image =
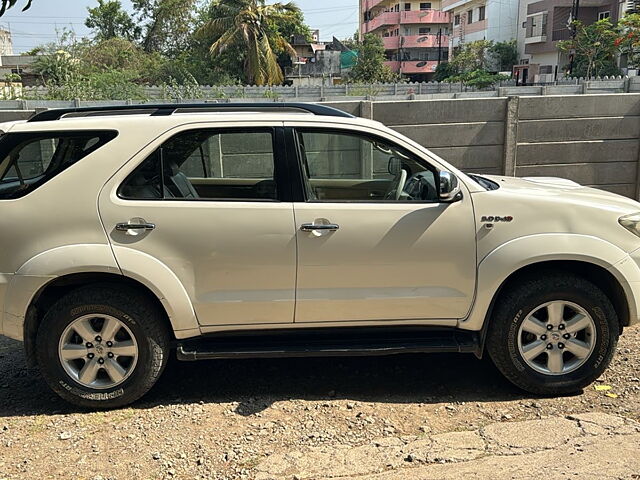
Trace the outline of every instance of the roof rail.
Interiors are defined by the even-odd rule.
[[[178,111],[204,111],[208,112],[227,111],[235,112],[260,111],[299,111],[311,113],[320,116],[332,116],[350,118],[355,118],[350,114],[329,106],[309,103],[260,102],[256,103],[212,103],[190,104],[148,104],[90,107],[68,108],[47,110],[36,114],[27,121],[36,122],[58,120],[68,115],[77,116],[122,115],[141,113],[148,113],[152,116],[169,116]]]

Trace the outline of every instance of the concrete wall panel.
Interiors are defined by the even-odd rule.
[[[549,142],[556,141],[561,142],[581,140],[628,139],[637,138],[640,131],[640,117],[632,116],[628,117],[590,118],[520,121],[518,128],[518,143],[529,143],[542,141]]]
[[[504,126],[503,122],[490,122],[486,123],[421,125],[402,126],[392,127],[397,131],[407,136],[429,148],[434,147],[468,146],[489,145],[502,145],[504,140]]]
[[[627,140],[605,140],[574,142],[534,143],[518,144],[517,165],[540,165],[570,163],[582,163],[612,161],[626,162],[637,160],[639,142],[635,139]]]

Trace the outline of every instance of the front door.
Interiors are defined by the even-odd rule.
[[[113,244],[117,260],[124,271],[134,270],[135,266],[126,263],[130,257],[121,253],[132,249],[152,257],[167,266],[177,278],[190,297],[200,324],[206,326],[249,324],[292,323],[294,312],[296,264],[295,228],[292,203],[287,200],[289,182],[282,175],[287,169],[281,167],[282,129],[264,126],[220,128],[202,125],[185,127],[160,139],[132,160],[103,190],[100,200],[101,217]],[[133,224],[154,224],[154,230],[117,230],[115,225],[126,222]]]
[[[461,200],[454,203],[439,203],[436,185],[437,172],[429,161],[388,139],[345,129],[320,129],[309,126],[288,130],[296,143],[305,189],[305,201],[294,204],[297,228],[298,264],[296,322],[347,322],[392,320],[438,320],[462,318],[468,313],[474,295],[476,267],[475,223],[470,195],[465,191]]]

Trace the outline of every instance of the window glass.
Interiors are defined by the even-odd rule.
[[[272,132],[268,130],[236,131],[192,130],[178,134],[167,141],[145,160],[125,181],[119,189],[119,193],[122,197],[130,199],[177,199],[226,200],[276,200],[275,163]]]
[[[366,136],[335,131],[307,130],[299,130],[298,135],[298,143],[305,179],[305,186],[308,200],[315,201],[435,201],[438,199],[434,170],[401,148]]]
[[[0,138],[0,199],[18,198],[31,192],[86,156],[101,147],[116,136],[117,132],[107,131],[80,131],[74,132],[9,133]]]

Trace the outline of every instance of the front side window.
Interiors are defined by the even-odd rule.
[[[486,16],[486,8],[485,6],[481,6],[478,10],[478,20],[480,21],[485,20]]]
[[[412,154],[402,148],[372,137],[359,134],[324,130],[302,129],[297,132],[298,151],[301,159],[307,197],[308,201],[334,202],[351,201],[405,201],[433,202],[438,200],[435,170]]]
[[[421,2],[420,5],[420,10],[424,11],[432,8],[432,4],[429,2]]]
[[[460,16],[459,14],[454,16],[454,25],[460,25]]]
[[[467,24],[469,24],[473,23],[473,10],[469,10],[467,13]]]
[[[33,191],[88,155],[101,147],[117,136],[115,131],[68,131],[60,132],[10,133],[0,137],[0,199],[9,199],[22,197]]]
[[[118,193],[122,198],[143,200],[166,199],[260,201],[277,199],[273,137],[272,129],[241,130],[218,130],[202,129],[182,132],[169,139],[151,154],[125,181],[119,189]]]

